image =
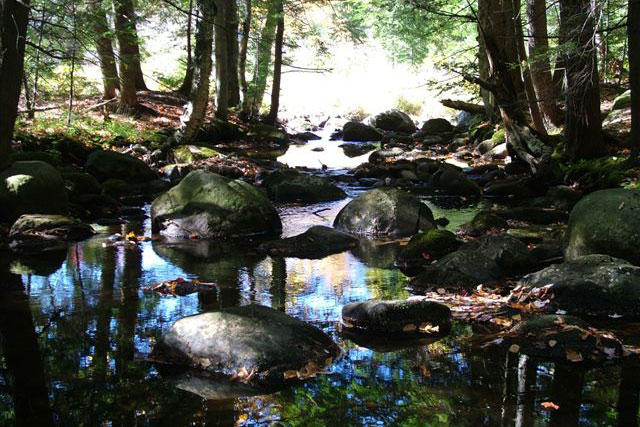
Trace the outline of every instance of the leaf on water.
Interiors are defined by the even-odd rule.
[[[283,373],[283,375],[285,380],[293,379],[298,377],[298,372],[295,370],[288,370]]]
[[[520,346],[516,344],[512,344],[509,348],[509,352],[516,353],[518,353],[520,350]]]
[[[554,348],[557,343],[557,341],[555,340],[549,340],[548,343],[549,347]]]
[[[544,409],[551,410],[556,410],[560,409],[560,406],[552,402],[542,402],[541,405]]]
[[[428,322],[423,322],[419,327],[419,331],[423,333],[428,333],[428,334],[441,332],[440,331],[440,329],[439,325],[432,325],[432,324]]]
[[[567,349],[566,352],[566,357],[568,361],[575,362],[579,362],[583,361],[583,357],[581,353],[576,352],[576,351],[571,349]]]

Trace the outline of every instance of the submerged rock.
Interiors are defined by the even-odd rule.
[[[313,259],[322,258],[331,254],[343,252],[356,246],[358,242],[356,238],[346,233],[324,226],[313,226],[302,234],[284,239],[261,244],[258,249],[271,255]]]
[[[382,133],[373,127],[360,122],[351,121],[346,123],[343,128],[343,135],[342,137],[344,141],[361,142],[378,141],[382,140]]]
[[[58,215],[27,214],[29,215],[22,215],[12,226],[10,230],[10,238],[56,238],[69,241],[73,241],[82,240],[92,236],[95,232],[92,227],[76,219],[66,216]]]
[[[481,211],[476,214],[472,220],[460,226],[460,230],[466,234],[475,235],[483,234],[491,230],[502,230],[508,228],[509,226],[506,220],[488,211]]]
[[[432,229],[423,233],[413,236],[405,248],[399,253],[398,261],[402,263],[407,263],[413,265],[423,265],[429,263],[457,250],[461,243],[452,232],[445,230]]]
[[[60,174],[52,165],[39,161],[20,161],[14,163],[6,169],[0,172],[0,220],[14,221],[23,214],[68,214],[69,208],[67,194],[65,190],[65,184]]]
[[[380,113],[373,118],[372,124],[377,128],[388,131],[411,133],[415,131],[416,127],[412,119],[405,113],[396,109],[393,109]]]
[[[198,369],[239,379],[245,382],[266,383],[281,383],[289,379],[305,378],[312,375],[330,362],[340,352],[335,343],[319,329],[281,312],[264,306],[249,305],[230,308],[187,317],[176,321],[153,349],[150,359],[156,363]]]
[[[377,148],[374,144],[362,144],[346,143],[341,145],[338,147],[342,148],[346,156],[351,158],[360,156],[369,153]]]
[[[346,198],[346,193],[341,189],[329,178],[305,174],[289,169],[291,170],[277,171],[270,174],[263,180],[263,185],[266,189],[270,199],[280,202],[296,202],[315,203],[339,200]]]
[[[463,245],[459,250],[466,250],[477,251],[488,257],[497,263],[505,273],[520,273],[532,271],[536,261],[535,257],[531,254],[526,244],[514,237],[502,234],[504,235],[488,235],[480,237]]]
[[[150,169],[148,165],[138,158],[120,153],[115,151],[105,150],[96,150],[90,154],[85,165],[86,171],[93,176],[100,182],[105,181],[110,178],[120,179],[132,182],[143,182],[153,180],[158,176]]]
[[[464,288],[468,289],[473,288],[480,284],[486,284],[494,282],[502,277],[502,273],[500,267],[492,259],[477,251],[463,251],[459,250],[447,255],[435,263],[425,267],[424,271],[414,278],[410,284],[415,289],[447,287]]]
[[[556,264],[522,278],[514,292],[514,297],[531,300],[534,304],[552,312],[563,310],[570,314],[598,316],[600,317],[621,316],[632,318],[640,318],[640,267],[633,266],[626,261],[605,255],[588,255],[560,264]]]
[[[605,254],[624,259],[636,265],[640,265],[640,191],[636,190],[614,189],[595,191],[578,202],[571,212],[566,235],[565,256],[569,261],[584,255],[595,254]]]
[[[369,300],[361,302],[356,302],[345,305],[342,310],[342,324],[345,328],[358,330],[364,333],[386,335],[390,334],[423,335],[441,335],[449,332],[451,325],[451,310],[446,306],[437,302],[421,299],[411,299],[407,300]]]
[[[474,181],[470,179],[462,172],[460,172],[448,166],[442,168],[433,175],[432,182],[435,188],[448,195],[466,197],[476,197],[481,195],[481,189]]]
[[[416,197],[404,191],[390,188],[381,188],[366,192],[350,202],[338,213],[334,223],[334,227],[354,234],[373,235],[410,236],[421,230],[427,230],[435,228],[433,214],[427,205],[423,203]]]
[[[218,238],[254,235],[276,235],[281,232],[282,226],[278,213],[265,195],[253,186],[241,180],[231,180],[215,174],[201,170],[193,171],[177,185],[156,199],[151,206],[152,223],[154,230],[159,231],[168,236],[189,238],[195,235],[201,238]]]

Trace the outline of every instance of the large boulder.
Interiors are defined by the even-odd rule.
[[[506,220],[495,214],[489,211],[484,210],[477,213],[471,221],[464,223],[460,226],[460,231],[466,234],[475,235],[480,235],[492,230],[502,230],[509,227],[507,220]]]
[[[90,174],[82,172],[70,172],[68,173],[63,173],[62,176],[65,182],[65,186],[69,193],[75,196],[85,194],[100,194],[102,190],[100,183]]]
[[[503,234],[504,235],[486,235],[478,238],[463,245],[459,250],[466,250],[477,251],[496,262],[502,269],[506,273],[519,273],[528,272],[534,270],[536,260],[529,250],[526,244],[515,237]]]
[[[399,254],[398,260],[403,263],[407,263],[411,265],[421,265],[429,263],[457,250],[461,243],[453,233],[446,230],[433,229],[413,236],[410,240],[407,245]]]
[[[296,202],[315,203],[339,200],[346,198],[346,193],[341,189],[329,178],[300,173],[301,172],[292,169],[283,171],[277,171],[270,174],[264,179],[263,184],[270,199],[280,202]]]
[[[392,188],[381,188],[366,192],[350,202],[338,213],[334,223],[334,227],[354,234],[373,235],[408,236],[415,234],[419,231],[435,228],[433,215],[429,207],[414,196],[401,190]]]
[[[82,240],[96,234],[92,227],[76,219],[66,216],[58,215],[27,214],[20,217],[12,226],[10,230],[10,238],[56,238],[69,241]]]
[[[437,135],[451,132],[454,128],[452,124],[447,120],[443,118],[434,118],[426,121],[423,125],[421,129],[424,134],[429,135]]]
[[[372,123],[375,127],[387,131],[411,133],[415,131],[416,127],[412,119],[405,113],[397,109],[393,109],[380,113],[373,118]]]
[[[431,179],[432,184],[441,192],[447,195],[465,197],[476,197],[481,195],[481,190],[479,186],[462,172],[457,171],[451,167],[447,166],[442,168],[433,175]]]
[[[356,246],[358,242],[356,238],[348,234],[332,228],[324,226],[313,226],[300,235],[261,244],[258,249],[271,255],[313,259],[322,258],[329,255],[345,251]]]
[[[247,305],[186,317],[175,322],[171,328],[161,339],[150,354],[150,359],[155,363],[202,370],[235,378],[246,382],[265,383],[281,383],[286,380],[311,377],[320,369],[332,362],[332,358],[339,353],[338,347],[326,334],[314,327],[277,310],[257,305]]]
[[[342,137],[344,141],[358,142],[381,141],[383,136],[382,133],[373,127],[360,122],[352,121],[345,123],[343,130],[343,137]]]
[[[438,335],[445,334],[450,330],[451,310],[446,306],[437,302],[423,299],[410,299],[408,300],[369,300],[361,302],[356,302],[345,305],[342,310],[342,325],[346,328],[372,334],[379,334],[387,336],[391,334],[414,335]]]
[[[514,292],[519,299],[525,300],[525,295],[538,306],[545,307],[550,311],[563,310],[572,315],[588,315],[604,317],[611,316],[623,316],[631,318],[640,318],[640,267],[634,266],[623,260],[604,255],[588,255],[560,264],[556,264],[522,278]]]
[[[566,235],[565,256],[569,261],[584,255],[593,254],[605,254],[624,259],[636,265],[640,265],[640,200],[640,191],[636,190],[614,189],[596,191],[588,195],[579,201],[571,212]]]
[[[480,284],[485,284],[493,282],[501,278],[502,274],[500,267],[492,259],[477,251],[462,251],[460,250],[447,255],[435,263],[428,266],[417,276],[411,282],[411,286],[415,289],[448,287],[459,288],[474,288]]]
[[[231,180],[216,174],[201,170],[192,172],[177,185],[153,201],[151,209],[152,223],[154,230],[159,231],[168,236],[185,237],[197,236],[201,238],[231,237],[261,234],[266,235],[276,235],[281,232],[282,226],[279,216],[274,207],[265,195],[253,186],[241,180]]]
[[[8,168],[0,172],[0,220],[13,221],[23,214],[67,214],[69,209],[67,194],[65,190],[65,184],[59,172],[50,164],[39,161],[25,161],[23,162],[15,162]]]
[[[612,111],[625,109],[631,106],[631,90],[628,90],[623,93],[614,99],[613,104],[611,108]]]
[[[106,150],[97,150],[90,154],[85,165],[86,171],[95,177],[98,181],[102,182],[111,178],[115,178],[133,182],[140,182],[149,181],[157,178],[155,173],[150,169],[148,165],[141,160],[135,157],[114,151]]]

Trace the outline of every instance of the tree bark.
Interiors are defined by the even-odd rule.
[[[274,68],[271,97],[271,105],[267,120],[271,124],[276,124],[280,102],[281,80],[281,74],[283,54],[284,30],[284,15],[283,0],[276,0],[277,4],[277,26],[275,42]]]
[[[594,38],[595,25],[591,0],[563,0],[559,2],[561,18],[560,31],[565,36],[568,44],[573,47],[564,51],[564,62],[566,66],[566,79],[567,83],[566,96],[565,138],[569,155],[573,160],[597,157],[603,153],[603,139],[601,123],[599,78],[598,70],[597,51]]]
[[[228,101],[230,107],[236,107],[240,105],[240,95],[239,72],[239,51],[238,36],[239,26],[238,9],[236,0],[230,0],[228,6],[225,11],[227,12],[226,27],[227,25],[226,41],[228,52],[228,57],[227,70],[229,82],[228,89]]]
[[[478,53],[478,63],[480,79],[487,81],[490,76],[490,66],[487,54],[481,27],[482,23],[488,22],[489,18],[488,1],[479,1],[477,14],[479,22],[478,25],[478,44],[479,48]],[[495,98],[492,92],[480,86],[480,94],[483,100],[486,116],[490,119],[494,118],[496,106]]]
[[[24,59],[25,43],[29,11],[30,0],[1,0],[0,5],[0,114],[0,170],[8,165],[15,122],[17,117],[18,105],[22,84],[22,77],[24,70]]]
[[[210,77],[212,69],[212,56],[214,33],[214,25],[215,7],[214,0],[196,0],[196,6],[201,17],[198,21],[196,27],[196,40],[194,54],[194,74],[190,97],[189,105],[183,118],[184,128],[178,133],[177,138],[181,143],[187,143],[192,140],[195,134],[204,121],[208,104],[209,98]]]
[[[485,114],[485,106],[479,104],[475,104],[459,100],[444,99],[440,101],[443,106],[457,110],[466,111],[475,114]]]
[[[277,21],[276,17],[275,0],[269,0],[267,14],[261,33],[256,56],[256,62],[253,80],[249,92],[249,97],[251,104],[251,115],[256,116],[259,112],[266,87],[270,67],[272,46],[274,42]]]
[[[242,94],[242,113],[245,117],[249,115],[250,111],[250,105],[248,97],[248,83],[246,77],[246,67],[248,44],[251,27],[252,11],[252,0],[246,0],[246,5],[245,18],[243,22],[239,58],[239,72],[238,70]]]
[[[116,92],[119,88],[119,79],[113,47],[111,32],[102,0],[91,0],[88,5],[91,13],[91,22],[93,27],[94,39],[101,69],[103,82],[103,99],[109,99],[116,98]]]
[[[131,0],[113,0],[115,16],[114,18],[116,35],[119,44],[120,90],[119,110],[124,113],[130,113],[138,106],[137,95],[137,69],[136,62],[139,62],[134,17],[132,14],[132,5]]]
[[[193,78],[193,65],[192,44],[191,40],[192,38],[193,4],[193,0],[189,0],[189,12],[187,24],[187,37],[186,35],[187,45],[186,49],[187,51],[187,62],[185,74],[183,81],[180,87],[177,92],[186,96],[189,96],[191,90]]]
[[[237,9],[235,0],[216,0],[217,12],[215,20],[215,46],[217,89],[217,103],[216,116],[220,118],[226,119],[229,107],[238,106],[240,101],[238,77],[238,51],[237,36],[238,26]]]
[[[549,58],[548,56],[549,52],[546,3],[546,0],[528,0],[526,9],[529,35],[528,48],[529,46],[529,66],[537,98],[542,112],[547,121],[555,126],[560,126],[563,122],[563,112],[558,106],[558,102],[560,92],[556,92],[556,88],[553,83]]]
[[[632,121],[631,130],[631,139],[633,146],[633,151],[636,156],[640,153],[640,0],[629,0],[628,7],[628,19],[627,24],[630,70],[629,75],[631,95],[631,117]]]

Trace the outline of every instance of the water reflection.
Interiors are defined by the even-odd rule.
[[[398,242],[365,242],[355,250],[316,260],[268,257],[244,247],[195,241],[153,241],[134,247],[107,246],[105,234],[70,247],[57,271],[23,270],[23,276],[8,273],[8,265],[0,269],[0,332],[2,336],[2,358],[0,362],[0,424],[41,425],[246,425],[371,425],[504,426],[636,425],[640,379],[637,363],[626,362],[621,368],[613,366],[587,371],[503,352],[474,349],[468,339],[475,333],[469,326],[455,322],[450,335],[439,340],[391,344],[384,340],[365,341],[338,333],[335,326],[344,303],[371,298],[406,298],[407,279],[396,269],[390,268]],[[208,310],[251,303],[266,304],[314,324],[333,336],[344,352],[331,368],[329,373],[305,383],[269,394],[199,377],[178,377],[159,372],[143,360],[159,337],[178,318]],[[141,290],[148,285],[179,277],[215,282],[216,289],[178,298],[164,297]],[[149,228],[136,226],[108,230],[141,234]],[[541,403],[551,401],[561,407],[555,411],[542,408]],[[305,217],[289,205],[291,216]]]

